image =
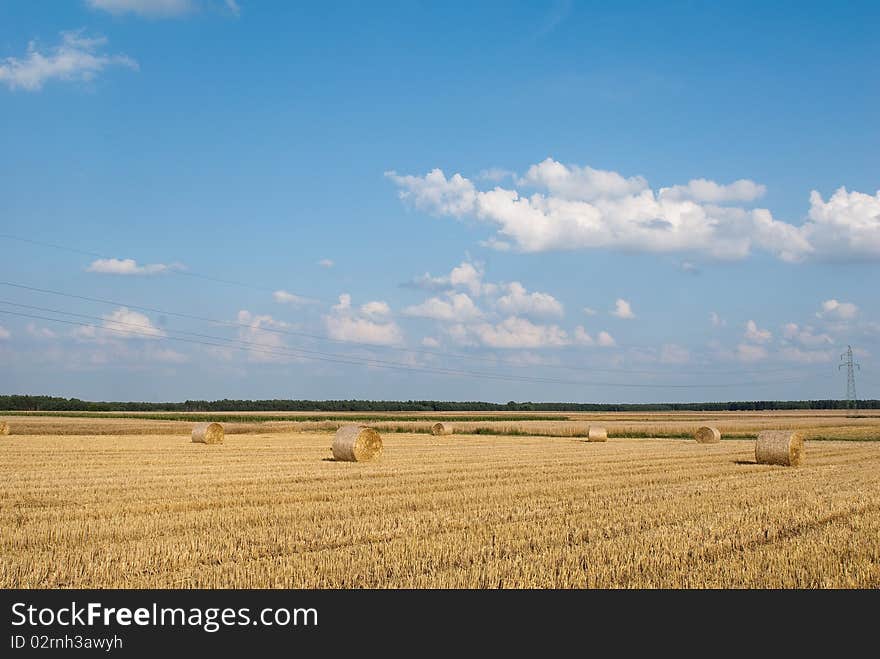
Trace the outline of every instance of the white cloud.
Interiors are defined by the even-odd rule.
[[[526,348],[557,347],[564,346],[570,343],[566,332],[555,325],[547,325],[535,324],[523,318],[510,317],[496,324],[486,323],[480,323],[464,327],[464,335],[471,336],[477,339],[482,345],[495,348]]]
[[[735,356],[738,360],[746,362],[752,362],[767,358],[767,351],[763,346],[751,344],[738,344]]]
[[[597,342],[600,347],[614,347],[616,344],[616,342],[612,335],[605,331],[600,331],[597,337]]]
[[[497,183],[507,178],[513,178],[516,176],[515,172],[508,170],[494,167],[487,169],[481,170],[477,176],[477,180],[484,180]]]
[[[11,338],[11,332],[4,327],[0,325],[0,340],[7,340]]]
[[[775,220],[769,210],[719,205],[726,202],[750,201],[761,195],[765,187],[745,179],[726,185],[699,178],[685,185],[653,191],[641,177],[627,178],[615,172],[568,166],[549,159],[530,168],[525,176],[513,183],[521,189],[510,189],[499,186],[483,191],[458,173],[449,178],[438,168],[421,177],[387,172],[387,176],[398,186],[400,198],[413,206],[439,216],[472,217],[493,227],[498,233],[482,244],[507,247],[512,243],[523,252],[583,249],[613,249],[642,252],[694,252],[720,259],[745,259],[755,248],[766,251],[785,261],[794,262],[809,258],[851,257],[880,258],[880,191],[874,196],[839,189],[826,204],[816,192],[811,197],[809,220],[801,227]],[[539,188],[531,195],[520,191],[525,187]]]
[[[371,301],[364,304],[360,307],[360,311],[364,315],[375,319],[390,316],[391,310],[388,304],[383,301]]]
[[[746,322],[744,336],[747,340],[756,343],[766,343],[772,339],[772,333],[771,331],[759,328],[754,320],[750,320]]]
[[[403,310],[403,315],[444,321],[467,322],[481,318],[483,314],[470,297],[464,293],[446,293],[446,299],[432,297],[420,304],[408,307]]]
[[[99,343],[106,343],[113,340],[142,339],[150,340],[163,338],[167,335],[163,330],[155,326],[146,315],[123,306],[116,309],[108,314],[101,315],[103,320],[100,326],[89,325],[75,328],[72,333],[75,338],[86,341],[95,341]],[[55,335],[45,328],[41,331],[50,332],[46,336]]]
[[[284,290],[278,290],[273,293],[273,297],[276,302],[284,304],[290,304],[296,306],[310,303],[312,301],[307,298],[302,297]]]
[[[661,363],[668,364],[684,364],[690,362],[690,352],[685,348],[676,344],[664,344],[661,348],[659,360]]]
[[[785,339],[798,342],[805,346],[812,346],[829,345],[834,343],[833,339],[826,333],[816,334],[814,328],[808,326],[801,328],[797,323],[787,323],[783,329],[783,335]]]
[[[600,198],[621,197],[640,193],[648,187],[647,181],[641,176],[626,178],[616,172],[594,169],[590,167],[566,166],[550,158],[546,158],[542,163],[531,166],[523,178],[516,182],[521,186],[526,186],[548,190],[552,194],[563,199],[575,201],[588,201]]]
[[[614,310],[610,312],[610,314],[621,319],[635,319],[636,316],[632,310],[631,305],[627,300],[619,298],[616,301]]]
[[[810,197],[810,209],[807,222],[803,228],[804,233],[822,256],[831,259],[851,258],[866,259],[880,259],[880,191],[873,195],[856,192],[848,192],[845,187],[841,187],[825,202],[817,191],[812,191]]]
[[[477,192],[472,182],[457,173],[448,179],[440,169],[434,169],[423,177],[407,175],[402,177],[394,171],[385,172],[385,176],[395,182],[400,189],[398,195],[400,199],[411,203],[416,207],[436,214],[460,217],[474,212],[476,208]]]
[[[495,294],[498,290],[497,284],[482,282],[485,274],[482,264],[477,262],[465,261],[452,269],[448,275],[434,277],[428,272],[412,281],[412,285],[426,290],[444,290],[456,288],[462,288],[468,291],[472,296],[476,297]]]
[[[139,265],[135,259],[123,259],[109,258],[107,259],[98,259],[94,261],[87,267],[86,271],[94,273],[120,275],[156,275],[184,269],[181,264],[149,264]]]
[[[53,339],[57,337],[57,333],[47,327],[38,327],[35,323],[31,322],[26,325],[26,330],[27,334],[35,338],[42,339]]]
[[[728,202],[749,202],[761,197],[766,193],[766,186],[759,184],[747,179],[741,179],[726,185],[719,184],[713,181],[702,178],[689,181],[687,185],[677,185],[667,188],[661,188],[658,194],[662,197],[674,200],[689,200],[697,202],[706,202],[718,204]]]
[[[234,14],[237,18],[240,14],[241,10],[236,0],[225,0],[225,4],[232,14]]]
[[[795,347],[788,346],[783,348],[779,351],[779,355],[783,360],[807,364],[826,363],[832,361],[833,356],[832,351],[805,350]]]
[[[320,267],[327,268],[332,268],[335,264],[333,260],[326,258],[318,261],[317,263]]]
[[[195,6],[193,0],[86,0],[86,4],[91,8],[108,12],[117,15],[127,13],[132,13],[142,17],[155,18],[160,18],[180,16],[195,10]],[[234,0],[226,0],[227,7],[237,14],[239,10]]]
[[[585,315],[592,316],[596,315],[598,312],[594,309],[590,307],[583,307],[583,312]]]
[[[679,263],[679,269],[686,273],[695,275],[700,273],[700,268],[694,263],[690,261],[684,260]]]
[[[254,314],[247,310],[240,310],[237,315],[237,322],[240,326],[238,333],[240,341],[256,345],[247,346],[247,353],[250,361],[262,363],[291,361],[298,358],[282,354],[287,349],[287,345],[282,334],[276,330],[283,330],[289,327],[288,323],[276,319],[269,315],[260,315]]]
[[[511,315],[520,314],[542,316],[563,316],[564,312],[562,304],[550,294],[539,292],[528,293],[524,286],[518,282],[512,282],[506,285],[507,293],[496,301],[497,308],[503,313]]]
[[[426,347],[435,348],[440,347],[440,341],[433,337],[428,336],[421,339],[421,344]]]
[[[840,302],[835,299],[830,299],[823,302],[820,311],[815,314],[819,318],[830,318],[840,320],[850,320],[856,317],[859,311],[857,305],[849,302]]]
[[[713,327],[722,327],[726,325],[726,320],[722,319],[717,312],[713,311],[709,313],[710,324],[711,323]]]
[[[595,345],[595,341],[591,335],[586,331],[584,327],[579,325],[575,329],[573,335],[575,344],[589,346]]]
[[[403,337],[401,330],[394,321],[384,322],[377,322],[359,313],[354,312],[351,305],[351,295],[342,293],[339,297],[339,303],[333,306],[331,314],[324,316],[324,320],[329,336],[335,340],[382,345],[393,345],[402,343]],[[369,302],[361,307],[374,308],[370,305],[385,303],[373,303]]]
[[[22,58],[8,57],[0,61],[0,83],[5,83],[10,90],[21,89],[28,91],[40,91],[46,82],[55,79],[72,82],[88,82],[95,79],[99,73],[111,66],[120,66],[135,70],[139,69],[137,63],[132,59],[124,55],[110,55],[100,52],[100,48],[108,41],[102,37],[88,37],[81,31],[61,32],[61,44],[41,52],[35,40],[28,43],[26,56]]]

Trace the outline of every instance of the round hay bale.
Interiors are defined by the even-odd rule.
[[[594,426],[590,426],[588,432],[588,442],[605,442],[608,438],[607,431],[604,427]]]
[[[380,435],[375,429],[364,426],[354,425],[347,425],[339,428],[336,432],[332,446],[333,458],[338,461],[348,461],[361,462],[370,460],[378,456],[382,450],[382,440]]]
[[[715,427],[704,426],[699,428],[694,435],[695,440],[699,443],[705,444],[712,443],[718,443],[721,439],[721,432]]]
[[[453,429],[451,425],[440,422],[436,422],[431,427],[431,434],[436,436],[437,435],[449,435],[453,434]]]
[[[756,462],[760,464],[768,464],[790,466],[797,466],[801,464],[804,458],[804,436],[802,432],[783,430],[769,430],[758,433],[755,449]]]
[[[198,424],[193,428],[192,435],[192,443],[215,444],[223,443],[224,437],[224,430],[222,425],[213,421],[212,423],[204,423]]]
[[[0,436],[4,436],[9,434],[10,430],[9,429],[9,424],[4,421],[0,420]]]

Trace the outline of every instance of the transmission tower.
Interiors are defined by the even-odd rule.
[[[853,352],[852,347],[848,345],[846,352],[842,353],[840,358],[842,363],[839,365],[839,369],[846,367],[847,371],[847,391],[846,393],[847,407],[855,407],[857,402],[857,398],[854,373],[856,369],[860,370],[860,365],[853,362]]]

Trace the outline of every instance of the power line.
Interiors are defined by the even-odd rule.
[[[534,366],[510,360],[458,353],[392,346],[355,341],[335,339],[320,335],[272,327],[259,327],[260,331],[311,339],[335,344],[350,345],[400,352],[410,354],[418,354],[505,365],[520,368],[534,368]],[[0,285],[24,290],[113,306],[130,308],[142,311],[231,327],[253,329],[253,325],[234,321],[228,321],[141,305],[69,293],[0,280]],[[693,375],[712,377],[716,375],[761,374],[798,371],[803,369],[789,367],[774,369],[741,369],[734,371],[713,370],[709,372],[696,371]],[[608,369],[590,366],[591,371],[618,374],[658,375],[664,373],[659,371],[632,369]],[[585,368],[559,364],[542,364],[541,367],[582,372]]]
[[[137,328],[134,332],[137,337],[159,340],[168,340],[224,348],[233,348],[263,353],[321,361],[427,373],[540,384],[555,384],[591,387],[595,386],[633,388],[655,388],[659,389],[674,388],[688,389],[693,388],[723,388],[741,386],[761,386],[801,381],[801,379],[760,382],[748,382],[717,384],[665,384],[619,383],[552,379],[429,367],[423,367],[371,359],[356,358],[339,355],[294,349],[279,350],[267,347],[265,344],[190,333],[186,334],[233,344],[227,345],[176,336],[157,336],[153,327],[150,332],[145,332],[146,325],[101,319],[106,323]],[[4,310],[0,308],[0,313],[15,316],[90,328],[130,336],[132,331],[111,328],[94,324]],[[84,315],[64,311],[48,310],[49,312],[84,317]],[[29,306],[10,303],[15,306],[25,307]]]

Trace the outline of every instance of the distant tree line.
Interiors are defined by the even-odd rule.
[[[505,404],[474,401],[461,402],[422,400],[395,401],[337,400],[316,401],[308,400],[233,400],[227,399],[212,401],[189,400],[177,403],[123,402],[107,402],[85,401],[75,398],[23,395],[0,396],[0,409],[12,411],[169,411],[192,412],[232,411],[285,412],[295,411],[312,412],[416,412],[473,411],[477,412],[500,411],[540,412],[544,411],[581,412],[696,411],[828,410],[852,408],[853,404],[844,400],[762,401],[742,401],[686,403],[607,404],[603,403],[543,403],[511,401]],[[855,406],[861,409],[880,409],[880,400],[860,400]]]

